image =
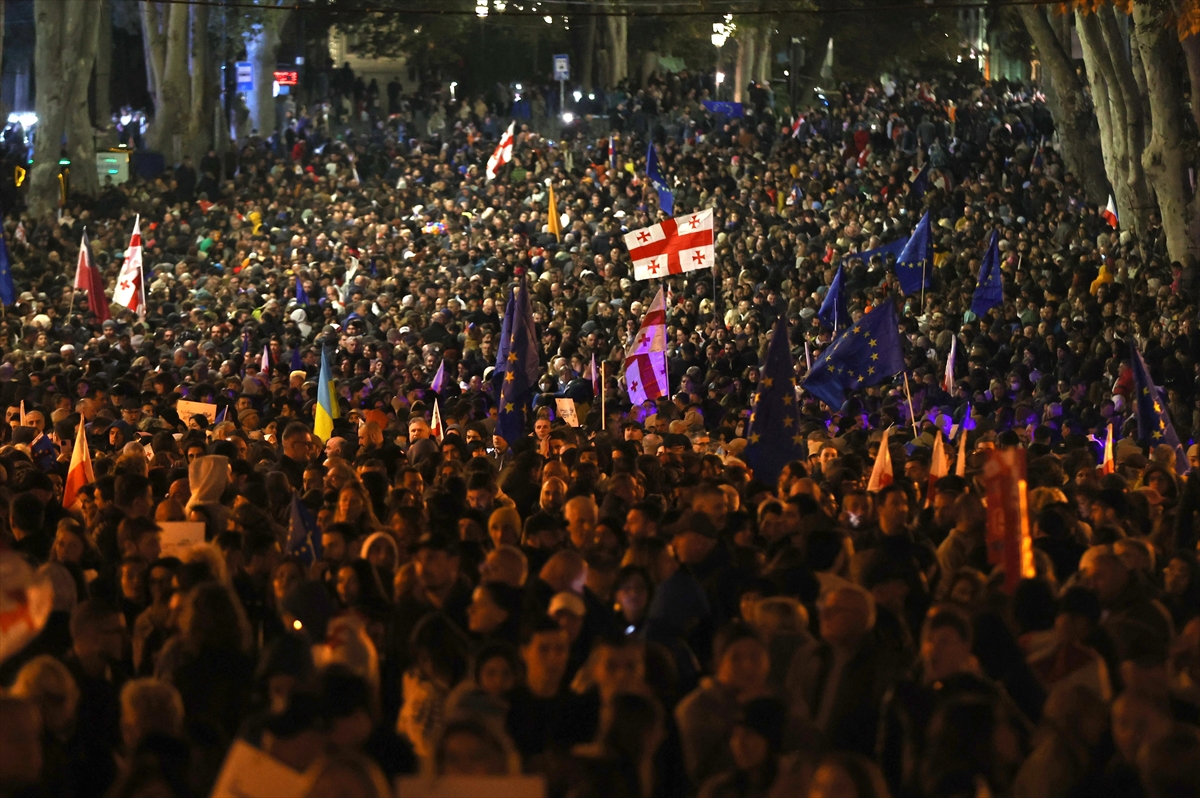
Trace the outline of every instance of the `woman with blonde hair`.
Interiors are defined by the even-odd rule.
[[[46,732],[59,742],[66,742],[72,734],[80,693],[75,680],[66,665],[50,655],[41,655],[26,663],[18,673],[10,692],[14,696],[28,699],[38,706]]]
[[[352,525],[356,531],[355,538],[362,540],[383,527],[374,512],[369,494],[363,485],[357,480],[346,484],[338,491],[338,500],[333,519],[334,523],[344,523]]]
[[[522,526],[520,514],[512,507],[500,507],[492,512],[488,520],[487,532],[495,548],[505,545],[511,545],[515,546],[520,543]]]

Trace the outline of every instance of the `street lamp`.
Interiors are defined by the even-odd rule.
[[[716,59],[716,77],[718,100],[720,92],[720,85],[724,80],[724,74],[721,70],[721,55],[722,49],[728,38],[733,35],[736,30],[736,26],[732,21],[732,14],[726,14],[721,22],[712,23],[712,33],[710,37],[711,42],[717,50]]]

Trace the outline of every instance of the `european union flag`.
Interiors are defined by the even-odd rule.
[[[970,311],[978,317],[984,316],[989,309],[1003,304],[1003,278],[1000,267],[1000,259],[998,245],[998,232],[994,230],[979,273],[978,282],[973,297]]]
[[[890,254],[899,257],[904,250],[908,243],[909,238],[905,237],[889,243],[872,250],[849,254],[842,258],[843,263],[855,258],[863,260],[864,263],[869,262],[870,258],[877,254],[883,256]]]
[[[896,312],[893,303],[889,301],[864,315],[857,324],[847,329],[821,354],[801,384],[804,389],[833,408],[840,408],[846,400],[848,391],[881,383],[903,370],[905,366],[899,336]]]
[[[1166,406],[1164,393],[1153,383],[1143,358],[1135,344],[1131,344],[1132,357],[1131,358],[1135,389],[1135,409],[1138,426],[1138,438],[1142,445],[1153,447],[1163,444],[1173,447],[1176,455],[1176,473],[1181,475],[1187,473],[1189,467],[1184,449],[1173,427]]]
[[[11,266],[9,254],[5,238],[2,231],[0,231],[0,302],[5,306],[14,305],[16,298],[16,294],[10,267]],[[4,214],[0,213],[0,221]]]
[[[301,306],[307,306],[309,301],[307,293],[303,286],[303,282],[301,277],[297,274],[296,279],[296,287],[295,296],[297,303]]]
[[[701,105],[712,114],[726,116],[732,118],[742,118],[744,115],[744,108],[742,103],[734,102],[704,100]]]
[[[920,220],[896,261],[895,270],[902,292],[906,295],[918,294],[925,288],[930,287],[929,267],[933,257],[933,240],[930,227],[930,217],[927,211]]]
[[[808,452],[805,436],[800,432],[799,406],[796,400],[796,379],[786,319],[782,313],[776,323],[761,372],[748,430],[749,443],[744,452],[745,461],[754,471],[756,478],[773,485],[786,464],[796,459],[807,460]]]
[[[654,187],[658,197],[660,209],[669,216],[674,216],[673,199],[673,193],[669,190],[668,185],[662,174],[654,144],[651,142],[648,146],[646,174],[648,179]]]
[[[536,388],[540,368],[535,328],[528,288],[523,277],[514,289],[503,326],[509,330],[506,349],[504,375],[501,383],[498,420],[495,430],[513,449],[524,435],[526,428],[526,414],[531,394]]]
[[[290,513],[289,531],[285,554],[296,556],[307,566],[320,559],[322,552],[322,546],[316,519],[305,504],[301,501],[299,492],[293,492]]]
[[[925,165],[911,181],[911,192],[915,198],[922,199],[928,188],[928,165]]]
[[[844,262],[838,269],[825,296],[817,316],[834,331],[849,324],[850,318],[847,306],[844,283]]]

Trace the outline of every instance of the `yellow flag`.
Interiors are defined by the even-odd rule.
[[[549,191],[548,210],[548,231],[554,235],[557,241],[561,241],[561,235],[560,222],[555,195],[552,185],[548,186]]]

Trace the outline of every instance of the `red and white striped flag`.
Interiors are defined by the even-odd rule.
[[[87,445],[85,423],[81,418],[75,441],[67,477],[65,482],[62,502],[64,508],[70,509],[75,503],[82,488],[95,481],[89,449]]]
[[[110,318],[109,310],[104,281],[98,269],[92,259],[87,235],[84,231],[77,263],[77,270],[73,286],[76,289],[85,289],[88,294],[88,307],[95,317],[97,321],[102,322]]]
[[[955,359],[957,344],[957,337],[952,337],[952,346],[946,362],[945,372],[942,387],[947,393],[951,393],[954,385],[954,373]]]
[[[715,259],[713,222],[713,211],[709,209],[686,216],[673,218],[646,228],[626,234],[624,240],[634,267],[634,276],[636,280],[656,278],[712,267]]]
[[[435,398],[432,418],[431,431],[434,437],[440,442],[443,440],[444,434],[443,424],[440,413],[439,401]]]
[[[1119,223],[1116,205],[1111,194],[1108,197],[1107,207],[1100,214],[1112,228],[1117,229]]]
[[[798,115],[795,119],[791,127],[791,138],[799,138],[801,128],[805,121],[805,115]]]
[[[935,431],[935,440],[932,452],[926,495],[925,506],[931,507],[937,481],[943,477],[948,475],[950,471],[950,463],[946,453],[941,430],[938,427]]]
[[[1102,464],[1101,465],[1101,474],[1106,475],[1115,473],[1115,464],[1112,445],[1113,439],[1113,426],[1111,422],[1108,424],[1107,436],[1104,443]]]
[[[642,321],[638,333],[629,348],[624,363],[627,390],[631,401],[636,406],[648,400],[655,400],[669,394],[669,384],[666,366],[667,335],[663,288],[659,291]]]
[[[142,265],[143,261],[142,244],[140,233],[140,215],[135,221],[135,225],[121,270],[118,277],[117,285],[112,301],[136,312],[140,317],[145,318],[145,295]]]
[[[486,179],[489,181],[496,178],[501,167],[512,161],[515,126],[515,120],[509,126],[501,138],[495,150],[488,160],[486,170]]]

